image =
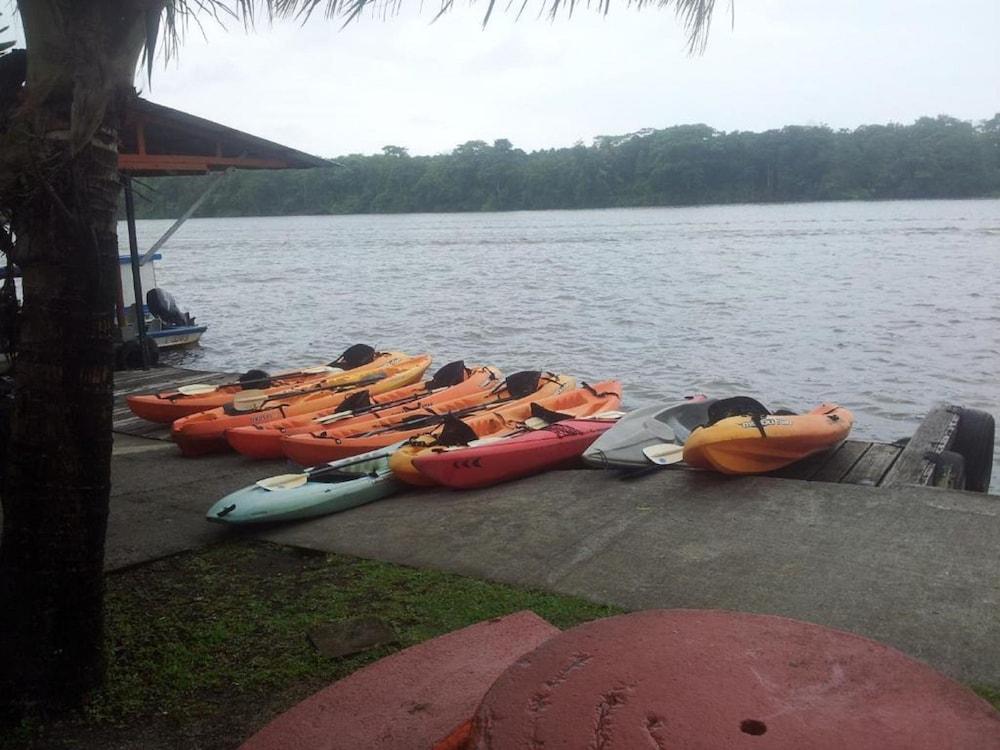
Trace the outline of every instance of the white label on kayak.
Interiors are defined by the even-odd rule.
[[[764,427],[776,425],[791,425],[792,423],[791,419],[778,417],[767,417],[760,420],[759,424]],[[752,428],[756,429],[759,425],[751,420],[740,425],[743,428],[751,429]]]

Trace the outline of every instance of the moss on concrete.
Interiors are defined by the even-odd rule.
[[[978,695],[989,702],[1000,712],[1000,689],[993,687],[982,685],[973,685],[972,688]]]

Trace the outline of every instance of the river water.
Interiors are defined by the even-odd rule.
[[[836,401],[855,411],[855,436],[889,441],[910,434],[930,407],[943,400],[998,413],[1000,360],[1000,200],[734,206],[467,214],[378,215],[190,220],[166,246],[157,267],[158,283],[209,328],[200,347],[166,358],[173,365],[222,370],[271,369],[331,359],[349,344],[363,341],[379,348],[432,353],[438,365],[454,359],[494,364],[506,371],[552,368],[590,381],[614,377],[622,381],[629,408],[694,392],[753,395],[774,408],[807,409],[822,401]],[[171,222],[140,221],[140,248],[148,247]],[[1000,460],[992,491],[1000,489]]]

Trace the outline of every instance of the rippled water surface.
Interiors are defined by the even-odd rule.
[[[824,400],[838,401],[856,412],[855,436],[891,440],[910,434],[929,407],[945,400],[998,413],[1000,358],[1000,200],[973,201],[848,203],[473,214],[205,219],[189,221],[164,249],[157,280],[209,328],[200,347],[168,358],[172,364],[211,369],[274,368],[332,358],[353,342],[433,354],[438,365],[454,359],[495,364],[507,372],[538,367],[564,371],[588,380],[616,377],[623,381],[627,406],[635,407],[685,393],[752,394],[773,407],[806,409]],[[170,222],[139,221],[140,246],[148,247]]]

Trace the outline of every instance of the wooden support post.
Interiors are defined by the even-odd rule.
[[[143,297],[135,220],[134,198],[130,176],[122,175],[125,200],[132,275],[135,298],[135,308],[136,326],[144,371],[149,369],[149,360],[147,348],[147,339],[145,323]]]

